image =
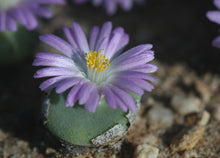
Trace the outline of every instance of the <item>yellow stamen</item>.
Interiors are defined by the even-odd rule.
[[[90,51],[90,52],[85,54],[86,57],[85,58],[87,61],[87,66],[88,68],[92,68],[92,69],[96,71],[94,72],[101,72],[105,70],[105,69],[109,69],[110,63],[109,65],[109,60],[106,56],[102,54],[100,56],[100,52],[103,50],[101,50],[97,52],[95,51]]]

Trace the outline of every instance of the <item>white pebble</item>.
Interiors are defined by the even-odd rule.
[[[194,112],[200,112],[203,108],[203,107],[202,103],[200,99],[196,97],[187,97],[176,95],[172,98],[171,102],[171,106],[175,109],[174,110],[178,112],[179,114],[184,115]]]
[[[141,144],[143,145],[138,145],[135,151],[135,153],[134,157],[137,158],[156,158],[158,157],[159,149],[155,147],[145,144]]]
[[[220,106],[217,106],[214,111],[214,118],[218,121],[220,121]]]
[[[172,126],[174,119],[174,117],[172,111],[170,109],[162,107],[163,106],[156,106],[151,109],[150,110],[147,115],[147,120],[150,125],[154,127],[151,128],[158,127],[167,127]]]

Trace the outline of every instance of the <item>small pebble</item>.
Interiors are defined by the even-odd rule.
[[[192,150],[188,150],[184,152],[182,156],[182,158],[198,158],[198,155],[196,151]]]
[[[46,154],[47,155],[48,155],[56,153],[55,149],[51,148],[52,147],[47,147],[45,152]]]
[[[135,151],[134,156],[136,158],[156,158],[158,157],[159,149],[155,147],[145,144],[141,144],[143,145],[138,145]]]
[[[27,148],[29,146],[27,142],[22,140],[18,140],[17,143],[18,147],[23,148]]]
[[[212,92],[217,92],[219,89],[220,84],[220,80],[219,76],[216,76],[212,77],[212,79],[211,84],[209,81],[210,85],[210,88]]]
[[[201,126],[203,126],[207,125],[208,122],[210,118],[210,113],[206,111],[205,111],[201,113],[200,114],[200,119],[199,119],[197,124]]]
[[[203,101],[208,102],[210,100],[212,93],[211,89],[208,85],[203,82],[199,80],[198,79],[195,83],[195,85],[196,89],[201,96],[203,100]]]
[[[171,102],[171,106],[175,109],[174,110],[178,112],[179,114],[184,115],[195,112],[200,112],[203,108],[203,107],[202,103],[200,99],[196,97],[186,97],[178,95],[176,95],[172,98]]]
[[[214,114],[213,112],[214,118],[218,121],[220,121],[220,105],[218,105],[214,110]]]
[[[174,117],[172,111],[170,109],[160,106],[156,106],[151,109],[150,110],[147,115],[147,120],[151,127],[152,128],[163,127],[167,127],[172,126],[172,125],[174,121]]]
[[[170,146],[172,150],[173,153],[176,152],[182,151],[190,149],[192,149],[196,144],[202,137],[205,130],[206,129],[202,126],[201,126],[198,125],[191,128],[185,128],[179,133],[175,136],[174,137],[172,141]]]
[[[174,137],[172,141],[170,146],[172,150],[172,152],[183,151],[188,149],[192,149],[196,144],[202,137],[204,133],[205,129],[205,124],[206,126],[210,118],[210,114],[206,111],[203,112],[198,114],[200,116],[197,121],[197,123],[195,126],[191,127],[186,127],[179,133],[175,136]]]
[[[190,74],[187,75],[184,75],[183,73],[182,78],[183,82],[186,86],[190,86],[193,85],[195,80],[197,80],[197,77],[195,73],[193,72],[186,72]]]
[[[144,143],[151,145],[158,144],[159,140],[157,139],[159,139],[158,136],[152,133],[147,133],[146,137],[144,138],[142,139],[144,139]]]

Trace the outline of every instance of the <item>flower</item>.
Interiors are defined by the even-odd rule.
[[[216,10],[218,11],[208,11],[206,15],[209,20],[216,23],[220,25],[220,10]],[[212,45],[218,48],[220,48],[220,36],[217,37],[213,40]],[[214,0],[213,2],[215,6],[219,9],[220,9],[220,0]]]
[[[144,0],[91,0],[92,4],[97,7],[97,6],[104,5],[104,6],[106,10],[109,15],[113,15],[116,11],[117,9],[117,5],[119,5],[123,10],[127,11],[131,9],[133,4],[133,2],[138,2],[136,3],[142,4],[146,1]],[[77,4],[81,4],[90,1],[88,0],[75,0],[73,1]]]
[[[118,27],[112,30],[112,22],[105,22],[102,27],[95,26],[91,29],[89,43],[82,29],[78,23],[73,22],[73,29],[66,26],[63,29],[68,42],[52,34],[48,34],[40,36],[41,41],[61,52],[61,54],[45,52],[37,53],[36,58],[33,63],[34,66],[50,66],[36,71],[33,78],[52,77],[40,84],[40,89],[44,91],[50,90],[56,87],[56,93],[62,93],[71,87],[66,99],[66,107],[73,107],[77,100],[79,104],[84,106],[87,111],[95,112],[101,96],[103,95],[109,107],[114,108],[120,107],[124,111],[130,110],[132,111],[136,111],[136,106],[132,96],[127,92],[132,92],[141,96],[144,92],[144,90],[151,91],[154,87],[145,80],[154,81],[154,78],[146,73],[151,73],[157,71],[157,66],[152,64],[146,63],[154,59],[154,52],[151,50],[152,46],[151,44],[143,44],[121,53],[123,48],[129,43],[129,36],[124,31],[123,27]]]
[[[0,0],[0,32],[2,32],[6,30],[13,31],[11,32],[17,31],[17,26],[16,21],[17,21],[24,26],[29,30],[32,30],[36,28],[38,23],[34,15],[36,14],[36,15],[47,18],[50,18],[52,15],[51,11],[50,11],[46,8],[42,7],[41,4],[64,4],[65,0]]]

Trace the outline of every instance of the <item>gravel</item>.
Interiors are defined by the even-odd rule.
[[[94,25],[100,25],[105,21],[109,20],[113,21],[114,26],[123,26],[130,35],[131,41],[127,48],[143,43],[153,43],[156,56],[156,60],[152,63],[159,65],[159,70],[153,75],[156,80],[154,84],[156,88],[150,93],[145,93],[142,99],[142,105],[139,113],[135,121],[127,135],[120,152],[111,156],[115,158],[133,158],[137,153],[138,146],[142,146],[140,150],[147,153],[149,151],[143,148],[155,147],[154,153],[158,158],[177,157],[175,158],[201,157],[220,158],[220,103],[220,50],[212,47],[211,44],[212,39],[217,36],[219,26],[210,22],[206,19],[205,14],[208,10],[214,9],[211,1],[204,0],[200,1],[152,0],[147,0],[146,7],[141,7],[135,6],[131,12],[127,12],[119,11],[117,15],[112,17],[108,17],[102,8],[93,8],[90,4],[79,6],[70,5],[58,7],[54,18],[49,21],[42,21],[39,30],[39,34],[52,33],[62,35],[61,27],[65,24],[70,26],[73,20],[79,22],[88,33],[88,28]],[[0,68],[1,75],[0,90],[0,157],[27,158],[67,158],[74,157],[70,154],[61,152],[61,147],[42,125],[41,115],[41,99],[43,94],[38,87],[41,80],[33,80],[33,74],[37,70],[30,65],[34,59],[30,57],[22,62],[16,63]],[[206,110],[210,115],[210,119],[202,125],[198,123],[202,115]],[[37,43],[33,53],[40,51],[48,51],[48,46]],[[87,157],[93,157],[92,154]]]

